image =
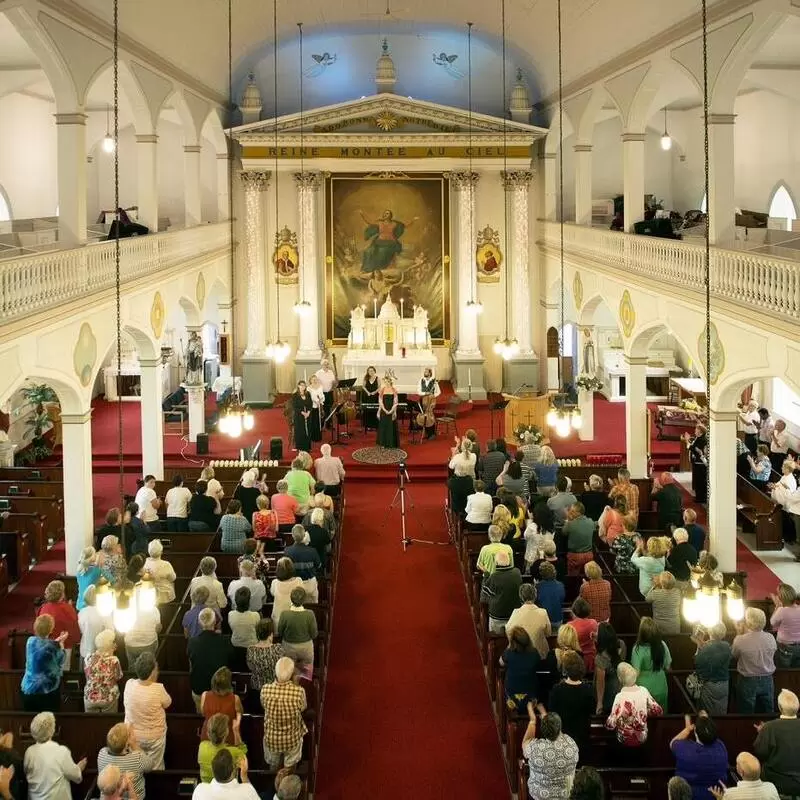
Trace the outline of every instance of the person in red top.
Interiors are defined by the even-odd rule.
[[[612,591],[610,582],[602,578],[602,571],[599,565],[594,561],[590,561],[583,567],[586,578],[583,582],[580,589],[580,596],[588,602],[591,609],[590,616],[599,623],[608,621],[610,617],[610,606]]]
[[[290,533],[296,521],[295,517],[300,507],[298,500],[293,496],[288,493],[288,484],[284,479],[277,482],[276,488],[277,492],[273,495],[272,502],[272,508],[277,514],[280,532],[285,532]]]
[[[53,618],[55,624],[49,638],[56,640],[63,633],[68,634],[64,644],[65,655],[63,671],[67,672],[70,667],[73,647],[77,647],[80,642],[81,634],[78,622],[78,615],[72,603],[66,600],[64,583],[60,580],[50,581],[45,590],[44,595],[45,602],[39,607],[36,617],[46,613]]]
[[[579,597],[573,603],[571,608],[573,619],[568,624],[575,629],[578,636],[579,643],[586,667],[587,672],[593,672],[596,653],[596,638],[598,626],[598,622],[590,616],[591,608],[588,602],[583,597]]]
[[[279,522],[278,516],[274,510],[270,509],[270,501],[268,495],[260,494],[256,500],[257,509],[252,516],[252,522],[253,536],[257,543],[256,557],[262,556],[265,550],[269,552],[275,552],[282,549],[282,543],[277,542],[277,537]]]

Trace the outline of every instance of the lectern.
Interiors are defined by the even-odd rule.
[[[508,401],[505,411],[505,431],[507,437],[511,435],[518,424],[535,425],[542,433],[547,439],[547,430],[546,417],[550,404],[550,398],[548,394],[538,395],[531,393],[525,393],[518,395],[503,394],[503,398]]]

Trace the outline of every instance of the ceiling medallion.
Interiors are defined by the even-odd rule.
[[[374,120],[376,127],[385,132],[391,131],[401,126],[401,120],[392,113],[388,111],[384,111],[377,115]]]

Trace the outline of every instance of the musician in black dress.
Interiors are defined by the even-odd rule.
[[[294,449],[309,452],[312,446],[310,418],[313,412],[313,400],[308,392],[305,381],[299,381],[296,390],[292,396],[292,406],[294,413]]]
[[[425,418],[424,426],[425,438],[428,439],[434,438],[436,434],[436,427],[433,409],[436,404],[436,399],[441,394],[441,390],[437,381],[433,375],[432,369],[426,368],[420,381],[419,387],[420,399],[420,412]]]
[[[312,413],[309,419],[309,429],[310,437],[312,442],[320,442],[322,439],[322,427],[324,421],[322,417],[324,410],[324,395],[318,379],[316,375],[312,375],[309,382],[308,393],[312,401]]]
[[[377,404],[380,386],[376,370],[374,366],[369,366],[363,379],[362,396],[361,404]],[[378,421],[377,416],[377,408],[362,408],[362,422],[365,431],[371,429],[376,429]]]
[[[707,503],[707,477],[708,473],[707,454],[707,447],[708,443],[706,426],[698,423],[695,428],[694,437],[687,437],[687,444],[692,470],[692,489],[697,503]]]
[[[379,393],[378,423],[377,432],[377,442],[378,446],[389,448],[395,448],[399,446],[399,437],[397,419],[397,414],[399,399],[398,394],[390,377],[385,377]]]

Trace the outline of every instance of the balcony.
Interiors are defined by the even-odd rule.
[[[64,250],[53,250],[19,258],[0,260],[0,322],[7,323],[92,293],[109,289],[115,285],[116,271],[115,242],[110,241]],[[175,231],[120,240],[120,272],[122,285],[154,275],[185,262],[224,254],[230,248],[230,229],[228,221]]]
[[[605,267],[656,282],[663,287],[705,293],[705,246],[700,244],[630,234],[564,223],[564,254],[573,263],[584,263],[588,266]],[[794,322],[800,318],[800,261],[746,250],[732,250],[711,247],[711,297]],[[558,222],[540,221],[543,233],[541,243],[551,256],[558,255],[560,243],[560,226]]]

